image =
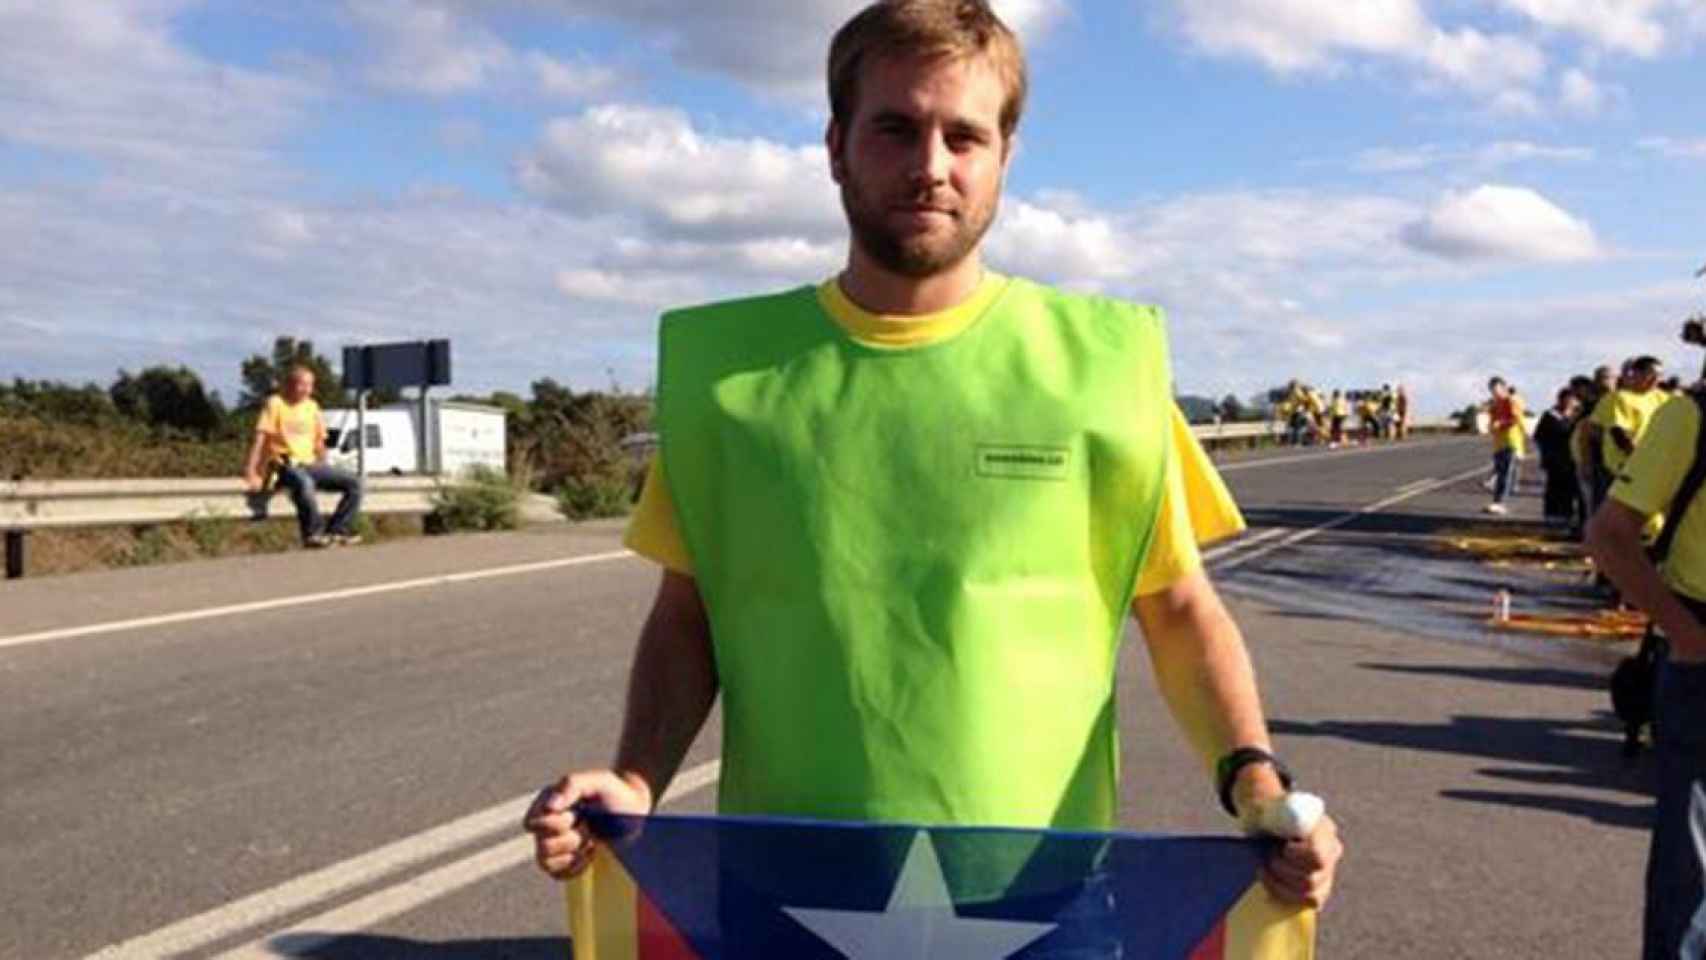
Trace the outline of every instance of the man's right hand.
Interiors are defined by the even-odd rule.
[[[260,473],[254,470],[248,470],[243,475],[242,480],[245,491],[249,493],[256,493],[260,491],[262,487],[262,479]]]
[[[638,774],[609,770],[593,770],[569,774],[540,791],[524,818],[523,829],[535,837],[535,860],[540,869],[555,879],[566,880],[586,869],[596,845],[573,808],[578,804],[593,806],[615,814],[646,815],[652,811],[654,800],[650,786]]]

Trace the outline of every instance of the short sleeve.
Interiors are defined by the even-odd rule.
[[[1171,445],[1166,479],[1152,543],[1138,582],[1136,594],[1143,597],[1164,591],[1204,567],[1200,547],[1235,536],[1246,528],[1245,521],[1218,471],[1176,406],[1171,419]]]
[[[1700,412],[1695,402],[1668,403],[1659,410],[1641,443],[1625,463],[1614,482],[1611,497],[1643,516],[1650,516],[1667,511],[1679,490],[1691,464],[1700,426]]]
[[[265,402],[256,423],[256,432],[279,436],[283,433],[280,417],[282,404],[278,397],[272,396]]]
[[[690,576],[694,573],[691,560],[680,533],[674,503],[664,475],[661,456],[654,456],[648,469],[639,501],[630,519],[623,541],[629,550],[677,573]]]

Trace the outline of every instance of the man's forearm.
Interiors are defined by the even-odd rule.
[[[258,472],[265,439],[263,435],[257,434],[245,460],[243,473],[247,475]]]
[[[658,804],[709,714],[719,689],[708,620],[692,579],[668,573],[641,635],[630,676],[623,730],[614,766],[619,772],[638,776],[648,786],[654,806]]]
[[[1203,762],[1209,768],[1230,749],[1240,746],[1269,746],[1269,736],[1250,660],[1240,631],[1201,572],[1174,589],[1138,600],[1136,606],[1159,687],[1170,711]]]

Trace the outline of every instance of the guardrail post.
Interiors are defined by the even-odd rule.
[[[25,547],[27,531],[19,530],[6,530],[5,535],[5,575],[8,580],[20,579],[24,576],[26,555]]]

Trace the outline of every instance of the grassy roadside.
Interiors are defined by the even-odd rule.
[[[212,518],[149,526],[64,530],[45,530],[30,534],[27,573],[30,578],[117,568],[148,566],[222,557],[280,553],[300,549],[296,521],[287,512],[286,516],[262,521],[232,518]],[[382,516],[358,518],[358,528],[367,544],[423,535],[423,517]]]

